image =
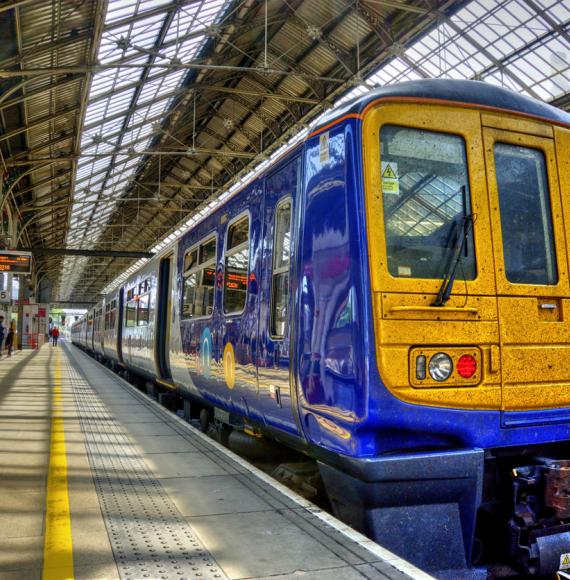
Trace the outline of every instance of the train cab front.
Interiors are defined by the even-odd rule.
[[[351,511],[358,525],[391,549],[451,578],[459,569],[470,568],[474,577],[498,577],[515,573],[543,575],[570,568],[570,358],[570,293],[567,244],[570,207],[564,207],[562,193],[570,191],[570,149],[570,129],[555,124],[473,105],[393,99],[370,106],[363,119],[364,188],[377,388],[371,386],[371,409],[378,412],[379,452],[353,480],[338,484],[332,499],[341,517],[343,496],[360,503],[361,510]],[[324,468],[325,477],[333,488],[332,473]]]

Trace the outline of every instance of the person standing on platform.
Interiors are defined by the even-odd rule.
[[[0,315],[0,356],[2,355],[3,351],[3,345],[5,336],[4,317]]]
[[[7,354],[10,358],[12,354],[15,333],[14,332],[14,328],[13,323],[11,323],[6,337],[5,346],[8,352]]]
[[[52,331],[52,345],[53,347],[57,346],[57,344],[59,336],[59,331],[57,327],[54,327]]]

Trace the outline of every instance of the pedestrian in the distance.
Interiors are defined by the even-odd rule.
[[[52,345],[53,347],[57,346],[57,344],[59,336],[59,331],[57,327],[54,327],[52,331]]]
[[[0,357],[3,352],[3,345],[5,337],[4,317],[0,315]]]
[[[13,347],[15,333],[14,332],[13,325],[11,324],[8,331],[5,342],[5,348],[8,350],[7,355],[11,358]]]

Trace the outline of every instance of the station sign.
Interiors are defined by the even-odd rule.
[[[17,251],[1,250],[0,253],[0,272],[3,272],[17,274],[30,274],[32,265],[32,256],[31,252],[21,252]]]

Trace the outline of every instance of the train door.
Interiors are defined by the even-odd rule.
[[[116,339],[117,357],[120,363],[124,364],[122,347],[123,327],[124,314],[123,310],[124,306],[124,287],[121,287],[119,291],[118,298],[118,302],[115,317]]]
[[[170,341],[170,328],[171,322],[170,318],[171,278],[171,274],[172,254],[160,260],[157,299],[157,314],[155,344],[155,360],[158,376],[163,379],[170,379],[171,375],[169,363]]]
[[[293,208],[297,193],[298,159],[296,159],[266,179],[263,227],[263,257],[259,325],[259,344],[258,369],[259,399],[266,423],[271,424],[294,433],[298,432],[294,410],[295,400],[292,396],[290,377],[290,334],[291,307],[290,284],[291,273]]]
[[[524,122],[525,133],[484,127],[484,141],[490,202],[497,284],[502,376],[502,407],[503,411],[566,406],[570,405],[570,343],[570,317],[566,311],[570,304],[566,251],[556,153],[550,127]]]

